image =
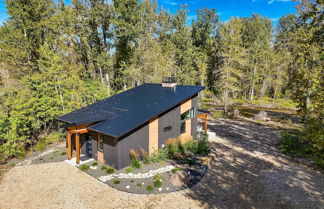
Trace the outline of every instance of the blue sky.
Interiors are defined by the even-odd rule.
[[[196,18],[196,13],[197,9],[208,8],[215,8],[221,19],[223,21],[229,20],[230,17],[246,17],[250,16],[255,13],[261,14],[262,16],[266,16],[270,18],[276,23],[280,17],[284,15],[289,14],[295,13],[295,9],[294,6],[298,3],[287,0],[224,0],[163,0],[159,0],[159,4],[164,8],[170,10],[170,12],[175,13],[178,8],[180,4],[187,4],[189,10],[188,19]],[[0,0],[0,25],[7,17],[5,5],[4,0]],[[69,3],[69,0],[65,1]]]

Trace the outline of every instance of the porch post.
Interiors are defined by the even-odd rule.
[[[76,151],[76,163],[79,164],[80,162],[80,144],[79,133],[76,133],[75,136]]]
[[[207,134],[207,115],[206,113],[204,120],[205,118],[204,123],[204,130]]]
[[[67,131],[67,139],[68,153],[68,160],[71,160],[72,158],[72,152],[71,137],[71,132],[69,131]]]

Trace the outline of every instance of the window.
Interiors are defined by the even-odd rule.
[[[172,130],[172,126],[168,126],[163,128],[163,132],[167,132],[171,130]]]
[[[103,144],[104,136],[102,135],[98,135],[98,142],[97,147],[98,151],[101,151],[102,153],[103,149]]]
[[[181,121],[180,134],[186,133],[186,121]]]
[[[192,108],[182,114],[181,115],[181,120],[185,120],[195,118],[197,115],[197,108],[195,107],[193,108]]]

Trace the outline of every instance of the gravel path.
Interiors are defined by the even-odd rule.
[[[230,120],[210,121],[210,130],[216,132],[218,137],[211,141],[212,152],[216,154],[216,158],[202,181],[193,188],[169,194],[149,195],[137,195],[118,191],[106,185],[65,162],[42,164],[35,164],[15,167],[5,174],[0,186],[0,208],[4,209],[25,208],[23,209],[38,208],[44,209],[49,208],[79,209],[102,208],[223,208],[233,209],[240,208],[324,208],[324,174],[290,162],[288,158],[275,148],[279,136],[270,128],[249,123]]]

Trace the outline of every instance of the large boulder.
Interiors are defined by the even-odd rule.
[[[188,175],[185,171],[181,170],[182,171],[177,171],[170,176],[170,180],[169,178],[171,184],[175,186],[183,186],[187,184],[188,182]]]

